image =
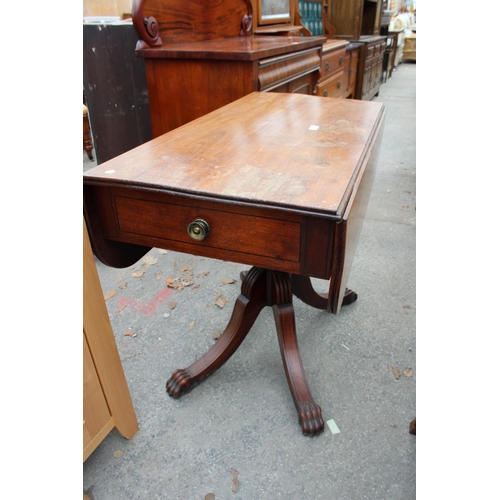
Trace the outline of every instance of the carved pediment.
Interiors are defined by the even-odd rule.
[[[134,0],[132,8],[133,23],[139,40],[138,47],[155,47],[164,44],[181,43],[240,36],[247,36],[252,34],[253,12],[251,0],[219,0],[215,2],[209,2],[205,0]]]

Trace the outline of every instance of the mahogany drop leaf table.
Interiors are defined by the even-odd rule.
[[[186,368],[175,370],[165,386],[169,395],[177,399],[224,365],[243,341],[262,309],[269,305],[273,310],[284,368],[304,435],[318,435],[325,429],[321,409],[313,399],[303,366],[297,341],[293,295],[313,307],[337,314],[342,306],[354,302],[358,296],[346,286],[369,198],[382,137],[385,109],[382,103],[326,98],[297,94],[255,92],[180,127],[84,173],[84,212],[94,253],[104,264],[115,267],[131,266],[154,247],[245,264],[253,266],[242,275],[241,293],[236,301],[230,321],[219,340],[202,357]],[[311,285],[311,277],[329,280],[329,294],[318,294]]]

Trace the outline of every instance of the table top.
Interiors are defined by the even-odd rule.
[[[341,217],[349,201],[350,194],[364,160],[370,154],[375,142],[374,134],[384,116],[383,103],[340,99],[294,94],[255,92],[119,156],[84,173],[84,183],[144,187],[169,192],[200,196],[207,199],[226,200],[237,203],[250,204],[336,218]]]

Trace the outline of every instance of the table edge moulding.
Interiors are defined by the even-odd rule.
[[[131,266],[154,247],[249,265],[250,269],[242,274],[242,287],[230,320],[222,336],[208,352],[187,368],[175,370],[167,383],[167,393],[176,398],[187,392],[223,365],[238,348],[262,309],[268,305],[273,308],[284,367],[303,433],[316,436],[325,428],[320,409],[312,397],[302,364],[297,342],[292,295],[311,306],[334,314],[357,299],[357,294],[346,287],[373,182],[385,117],[385,108],[382,103],[354,100],[322,98],[299,94],[253,92],[84,173],[84,211],[94,252],[104,264],[115,267]],[[316,293],[311,284],[311,278],[329,280],[329,294]]]

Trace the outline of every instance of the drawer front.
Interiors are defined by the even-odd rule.
[[[181,244],[186,249],[193,245],[191,253],[199,253],[200,247],[203,247],[205,255],[224,256],[217,251],[227,251],[272,258],[286,261],[299,262],[300,254],[301,223],[265,216],[254,215],[230,211],[213,209],[201,206],[147,200],[117,195],[114,199],[119,238],[129,235],[134,238],[141,236],[159,241],[156,246],[167,248],[175,247],[175,243]],[[195,240],[188,233],[188,225],[198,219],[205,221],[209,228],[208,235],[202,240]]]
[[[336,220],[260,206],[242,204],[192,195],[168,193],[142,187],[110,187],[98,185],[84,185],[84,210],[95,255],[106,265],[119,268],[131,266],[141,258],[153,247],[292,273],[330,279],[335,241]],[[195,239],[187,233],[191,222],[202,219],[210,228],[205,238]]]
[[[264,91],[271,90],[274,88],[289,82],[306,74],[312,73],[320,68],[321,58],[320,52],[322,48],[315,48],[307,50],[275,57],[260,60],[258,63],[258,91]]]
[[[343,72],[340,72],[331,79],[325,81],[321,81],[318,85],[317,95],[323,97],[339,97],[346,89],[344,81],[344,76]]]
[[[346,56],[345,53],[345,49],[339,49],[326,52],[323,52],[322,58],[321,73],[321,79],[329,79],[331,76],[344,68]]]
[[[316,85],[318,78],[317,72],[313,72],[302,76],[295,79],[287,83],[285,83],[277,87],[273,87],[272,89],[268,90],[268,92],[290,93],[298,93],[310,95],[313,95],[313,91],[316,89]]]
[[[383,56],[385,49],[385,41],[380,41],[382,42],[378,42],[368,45],[366,51],[366,60],[368,61],[374,59],[383,58]]]

